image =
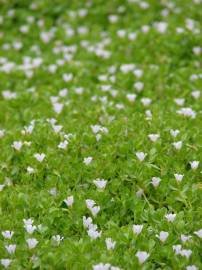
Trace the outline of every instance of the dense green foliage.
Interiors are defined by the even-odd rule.
[[[95,270],[119,269],[130,270],[139,269],[192,270],[201,269],[202,208],[201,158],[202,138],[202,94],[202,4],[201,0],[146,0],[111,0],[105,1],[49,0],[0,0],[0,193],[0,253],[1,267],[10,269]]]

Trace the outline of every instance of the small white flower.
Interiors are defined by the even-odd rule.
[[[34,220],[30,218],[28,219],[23,219],[24,226],[28,225],[32,225],[34,221]]]
[[[138,78],[142,77],[143,73],[143,70],[139,69],[135,69],[133,72],[134,75]]]
[[[29,26],[27,25],[22,25],[19,29],[21,33],[24,33],[25,34],[29,32]]]
[[[32,255],[30,259],[32,262],[32,263],[36,263],[39,259],[39,257],[35,255]]]
[[[202,229],[199,230],[194,232],[194,234],[198,236],[200,238],[202,238]]]
[[[56,113],[59,114],[62,112],[64,105],[64,104],[56,102],[54,103],[53,104],[53,108]]]
[[[59,96],[61,97],[65,97],[68,93],[68,89],[66,88],[62,89],[59,91]]]
[[[94,134],[96,134],[100,131],[101,127],[100,125],[91,125],[91,128]]]
[[[100,210],[100,206],[95,206],[90,209],[90,210],[93,216],[95,217],[98,213]]]
[[[151,141],[154,142],[155,142],[159,139],[160,135],[158,134],[149,134],[148,136]]]
[[[154,24],[155,27],[158,32],[162,34],[166,32],[168,25],[168,23],[166,22],[158,22]]]
[[[159,238],[161,242],[165,242],[167,239],[169,235],[169,233],[165,231],[161,231],[159,235]]]
[[[95,201],[91,200],[92,199],[87,199],[86,201],[86,205],[87,207],[91,212],[93,216],[96,216],[100,210],[100,206],[96,206],[96,205]]]
[[[143,264],[148,258],[150,256],[149,253],[148,253],[144,251],[138,251],[135,256],[137,257],[140,264]]]
[[[62,75],[64,82],[68,82],[72,80],[73,78],[73,74],[71,73],[67,74],[63,74],[63,77]]]
[[[30,224],[25,224],[24,227],[27,232],[27,233],[31,234],[38,228],[34,225]]]
[[[150,26],[146,25],[144,25],[141,27],[141,31],[144,33],[148,33],[150,29]]]
[[[52,238],[53,243],[58,246],[60,243],[60,242],[65,238],[60,236],[60,235],[53,235]]]
[[[92,223],[88,225],[90,226],[86,227],[89,229],[97,230],[98,226],[95,224]]]
[[[36,153],[35,155],[34,153],[34,157],[38,160],[36,161],[42,162],[46,156],[44,153],[38,154],[40,153]]]
[[[5,268],[9,267],[10,263],[11,265],[12,260],[10,259],[1,259],[1,263]]]
[[[107,182],[106,180],[102,179],[97,179],[93,181],[93,182],[98,189],[100,190],[104,190],[106,186]]]
[[[28,166],[27,169],[28,174],[33,174],[35,171],[32,167]]]
[[[55,133],[58,133],[62,130],[63,126],[61,125],[52,125],[52,127]]]
[[[74,197],[72,196],[68,196],[70,197],[66,197],[68,198],[63,201],[66,203],[66,205],[71,207],[73,205],[74,201]]]
[[[117,23],[119,18],[117,15],[112,15],[114,14],[108,16],[108,18],[109,22],[112,23]]]
[[[132,41],[134,41],[136,39],[137,35],[135,32],[132,32],[128,34],[128,39]]]
[[[174,100],[177,105],[182,106],[184,105],[185,99],[183,98],[175,98]]]
[[[122,270],[122,269],[116,266],[114,266],[108,263],[104,264],[105,263],[98,263],[100,264],[93,265],[93,270]]]
[[[35,125],[34,121],[35,123],[34,119],[29,126],[24,126],[24,129],[21,131],[22,135],[28,134],[32,134],[34,127],[34,123]]]
[[[5,178],[4,185],[7,186],[5,185],[10,186],[12,185],[12,180],[10,178],[6,177]]]
[[[126,30],[122,29],[118,30],[117,31],[117,36],[121,38],[125,38],[127,33],[126,34]]]
[[[180,245],[173,245],[173,251],[174,251],[176,255],[180,254],[182,246]]]
[[[65,150],[67,148],[68,142],[69,141],[65,140],[64,141],[59,143],[58,148],[61,149]]]
[[[48,123],[51,123],[49,124],[53,125],[58,121],[54,118],[51,118],[49,119],[50,118],[46,119]]]
[[[58,96],[51,96],[50,99],[52,103],[53,104],[58,102],[59,98]],[[51,124],[55,125],[54,124],[56,123],[56,119],[55,118],[53,123],[52,120],[53,119],[49,120]]]
[[[179,27],[176,28],[176,33],[181,34],[182,32],[183,34],[185,30],[183,28]]]
[[[110,238],[106,238],[105,240],[106,246],[108,250],[113,250],[115,248],[116,242],[117,241],[114,241]]]
[[[186,270],[199,270],[197,269],[199,268],[194,265],[190,265],[186,267]]]
[[[94,200],[88,199],[84,202],[86,202],[86,205],[88,209],[91,208],[96,204]]]
[[[83,163],[86,165],[88,165],[92,162],[93,158],[91,157],[86,157],[85,159],[84,157]]]
[[[141,101],[142,104],[146,107],[150,105],[152,100],[149,98],[142,98]]]
[[[142,152],[136,152],[136,156],[138,159],[138,160],[142,162],[145,158],[147,155],[146,153]]]
[[[136,193],[136,196],[139,198],[141,198],[144,193],[144,190],[143,189],[139,189]]]
[[[100,232],[96,230],[93,229],[93,228],[89,228],[91,229],[88,229],[87,234],[88,232],[89,237],[94,240],[100,237],[101,237],[102,232],[100,230]]]
[[[190,240],[191,238],[191,236],[182,234],[181,237],[181,241],[184,243]]]
[[[161,181],[162,180],[158,177],[152,177],[152,179],[151,183],[154,187],[158,187]]]
[[[89,228],[92,224],[92,218],[91,217],[85,218],[87,217],[83,216],[83,225],[85,228]]]
[[[38,241],[34,238],[30,238],[26,240],[27,244],[28,244],[28,248],[31,249],[35,248],[38,243]]]
[[[195,90],[194,92],[193,90],[191,94],[193,98],[198,99],[200,96],[200,91],[199,90]]]
[[[0,130],[0,138],[4,137],[5,133],[5,130],[1,129]]]
[[[174,147],[176,150],[180,150],[182,147],[182,141],[180,141],[172,143]]]
[[[5,185],[6,184],[0,184],[0,191],[2,191],[4,189]]]
[[[187,259],[191,256],[192,252],[192,251],[187,249],[183,249],[180,251],[180,255],[186,257]]]
[[[133,87],[134,85],[134,88],[138,91],[136,92],[141,92],[142,91],[144,87],[144,83],[142,82],[138,82],[134,83]]]
[[[128,100],[128,101],[133,102],[135,101],[136,97],[136,95],[134,94],[127,94],[126,96]]]
[[[49,43],[52,38],[53,38],[54,34],[55,33],[48,31],[50,32],[40,32],[40,38],[43,42],[47,44],[48,43]],[[40,22],[41,24],[41,21]]]
[[[110,270],[111,266],[108,262],[107,264],[102,263],[98,263],[100,264],[93,265],[93,270]]]
[[[80,87],[76,87],[75,89],[75,93],[79,95],[82,95],[84,91],[84,88]]]
[[[191,163],[190,161],[191,169],[193,169],[194,170],[198,168],[199,165],[199,161],[192,161]]]
[[[57,65],[51,64],[53,65],[49,65],[48,67],[48,71],[53,74],[57,71]]]
[[[195,118],[196,116],[196,112],[194,111],[190,108],[183,108],[179,110],[178,109],[177,113],[186,117]]]
[[[7,100],[16,99],[17,95],[15,92],[11,92],[10,90],[6,90],[2,91],[2,94],[3,98]]]
[[[2,234],[5,239],[11,239],[14,233],[13,231],[7,231],[9,230],[5,231],[2,231]]]
[[[179,130],[172,130],[171,128],[170,132],[171,136],[175,138],[180,132]]]
[[[146,110],[145,112],[146,118],[146,120],[151,120],[152,118],[152,112],[150,110]]]
[[[192,50],[195,55],[200,55],[202,52],[202,48],[197,46],[198,47],[193,47],[193,49]]]
[[[135,234],[139,235],[142,231],[143,227],[143,225],[133,225],[133,230],[134,234]]]
[[[166,214],[165,216],[168,222],[173,222],[175,220],[176,216],[176,214],[169,213],[171,214]]]
[[[57,189],[54,187],[49,190],[49,194],[53,195],[51,196],[56,196],[57,194]]]
[[[174,174],[175,178],[177,182],[181,182],[184,176],[185,175],[179,174]]]
[[[23,145],[24,144],[20,141],[14,141],[12,145],[12,146],[15,150],[20,151]]]
[[[9,245],[5,245],[5,247],[8,253],[10,254],[14,254],[16,249],[16,245],[15,244],[11,244]]]
[[[99,141],[101,139],[102,135],[100,134],[96,134],[96,140]]]
[[[120,110],[124,109],[124,105],[120,103],[116,104],[115,107],[119,110]]]

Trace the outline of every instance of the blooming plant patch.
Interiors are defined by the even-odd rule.
[[[136,269],[151,270],[202,270],[202,251],[202,101],[202,0],[95,0],[51,0],[0,0],[0,215],[0,269],[95,270],[132,270]]]

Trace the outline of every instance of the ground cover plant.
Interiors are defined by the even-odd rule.
[[[201,181],[202,119],[201,99],[202,79],[202,0],[110,0],[106,1],[52,0],[0,0],[0,214],[0,269],[105,270],[163,269],[168,270],[182,269],[189,270],[202,269],[201,257],[202,219],[202,185]]]

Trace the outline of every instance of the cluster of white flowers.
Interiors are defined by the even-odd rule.
[[[95,224],[93,224],[93,221],[91,217],[85,218],[87,217],[83,216],[83,225],[85,229],[86,227],[87,231],[87,232],[90,238],[94,240],[100,237],[101,237],[102,233],[102,231],[98,231],[98,226]]]
[[[173,247],[173,251],[174,251],[176,255],[180,255],[185,257],[188,258],[191,256],[192,252],[191,250],[187,249],[182,249],[182,245],[174,245]]]
[[[91,125],[92,132],[95,134],[97,142],[98,141],[101,139],[102,135],[103,134],[101,133],[106,134],[108,133],[108,129],[105,127],[98,125]]]
[[[17,97],[17,93],[9,90],[4,90],[3,92],[2,90],[2,95],[4,99],[9,100],[18,98]]]
[[[196,116],[196,112],[194,111],[190,108],[181,108],[181,109],[177,111],[177,113],[186,117],[195,118]]]
[[[30,218],[31,219],[23,219],[24,227],[26,231],[29,235],[31,235],[38,229],[40,229],[40,224],[39,226],[33,225],[34,220]],[[35,238],[27,238],[26,241],[29,249],[33,249],[37,246],[38,242],[39,241]]]
[[[93,216],[96,216],[100,210],[100,206],[97,206],[94,200],[88,199],[86,201],[86,205],[88,209],[89,209]]]

